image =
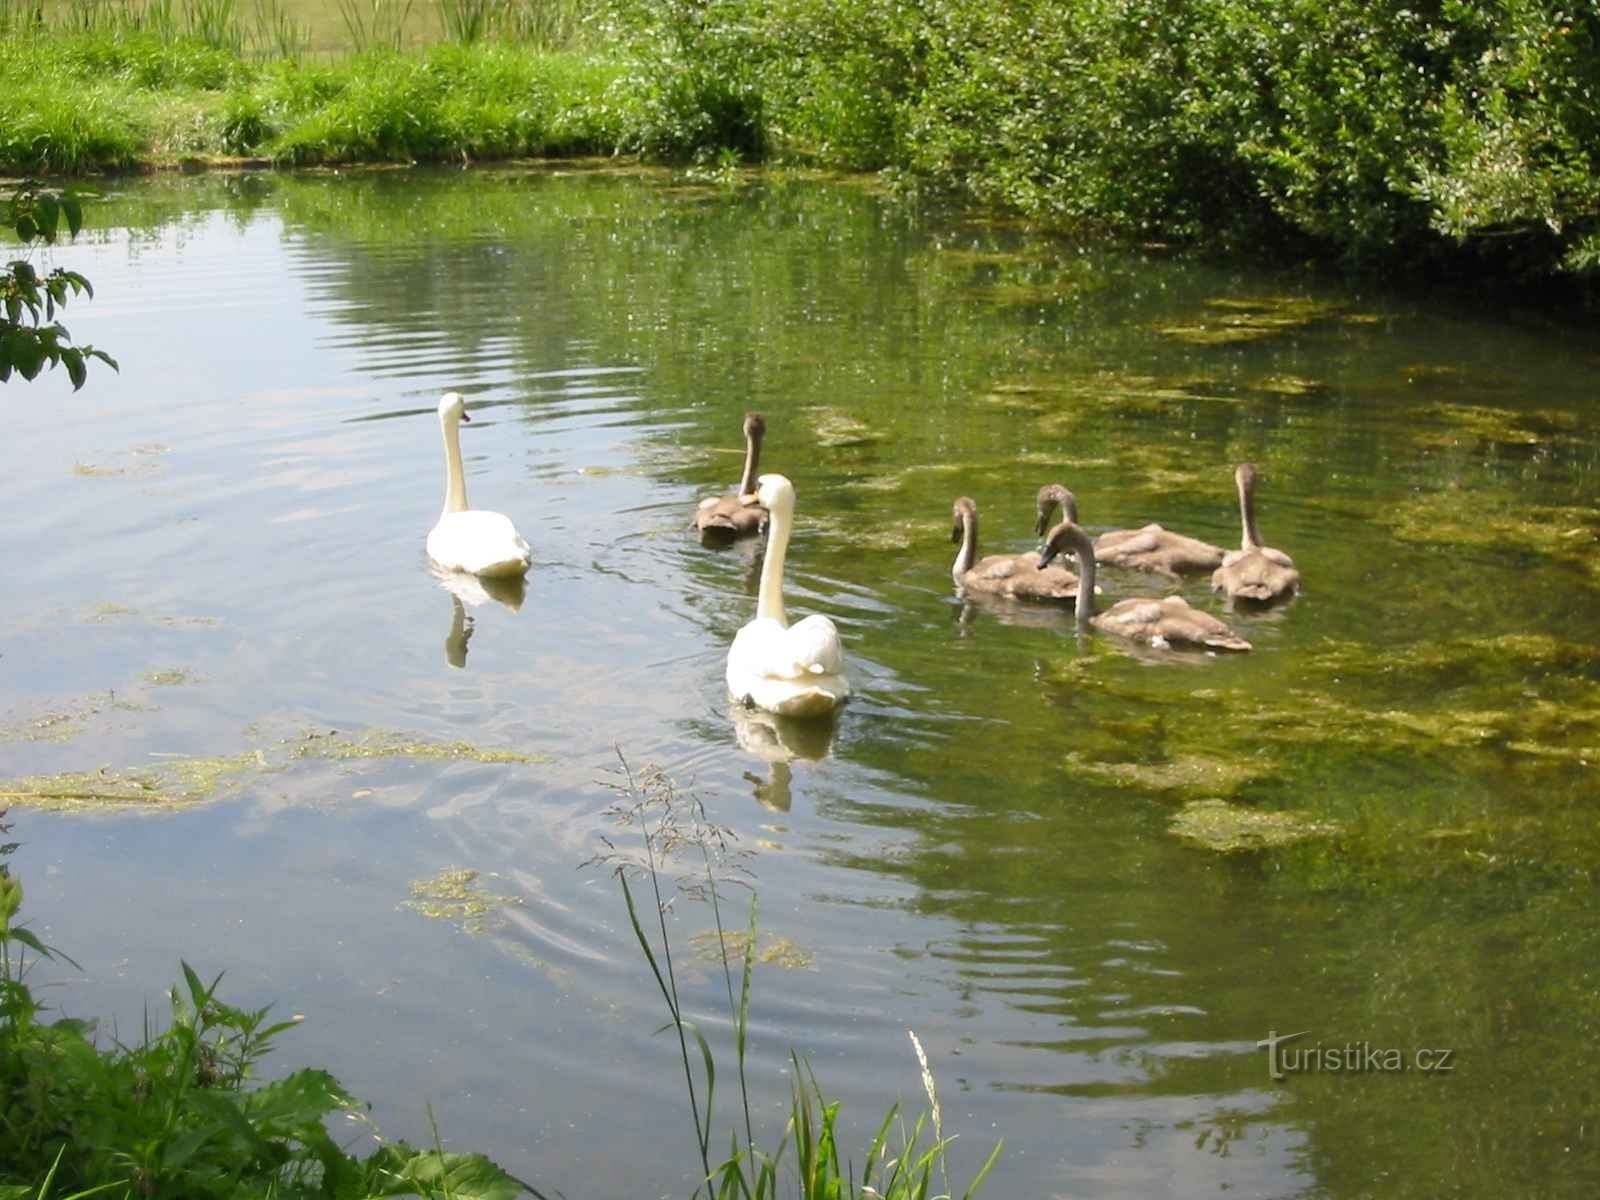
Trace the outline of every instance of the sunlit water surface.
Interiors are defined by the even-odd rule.
[[[133,1034],[185,957],[235,1001],[306,1014],[273,1065],[322,1064],[366,1098],[387,1134],[427,1141],[430,1104],[451,1146],[483,1149],[546,1191],[581,1197],[689,1194],[697,1168],[676,1051],[613,877],[591,857],[638,843],[606,815],[616,754],[662,767],[737,836],[760,912],[749,1081],[767,1144],[782,1130],[791,1046],[807,1056],[859,1147],[892,1102],[925,1103],[907,1029],[918,1033],[937,1076],[956,1190],[1004,1136],[986,1194],[1001,1196],[1592,1194],[1599,1181],[1595,755],[1600,752],[1596,348],[1590,332],[1441,298],[1385,295],[1075,245],[896,205],[854,186],[791,178],[715,186],[670,176],[584,171],[120,182],[89,210],[95,231],[58,255],[98,289],[67,324],[121,359],[74,396],[62,378],[4,389],[0,751],[5,777],[176,766],[188,756],[254,756],[223,799],[175,813],[12,811],[34,927],[84,967],[50,971],[49,1003]],[[1138,656],[1103,636],[1081,644],[1064,612],[959,602],[949,579],[951,500],[976,499],[986,551],[1027,549],[1038,484],[1068,482],[1092,531],[1155,520],[1228,546],[1238,539],[1231,466],[1259,463],[1262,531],[1300,564],[1306,591],[1284,611],[1231,617],[1257,648],[1231,660]],[[754,609],[755,549],[704,550],[687,530],[693,504],[736,478],[744,410],[768,414],[767,468],[793,477],[800,500],[787,580],[791,615],[824,610],[841,626],[858,695],[831,730],[773,729],[730,712],[721,681],[726,646]],[[511,514],[535,549],[520,610],[440,586],[422,554],[444,487],[435,402],[453,388],[473,404],[464,440],[472,502]],[[1306,1045],[1453,1050],[1451,1073],[1302,1071],[1273,1080],[1260,1038],[1307,1029]],[[1173,819],[1205,799],[1297,818],[1323,832],[1283,848],[1226,854],[1177,837]],[[702,954],[710,910],[680,897],[669,921],[688,1006],[718,1040],[728,1033],[723,985]],[[332,732],[534,754],[536,763],[294,756]],[[470,867],[490,911],[439,921],[406,906],[412,883]],[[1162,583],[1107,570],[1107,599]],[[724,917],[742,927],[750,892],[732,891]],[[718,1126],[735,1113],[725,1051]],[[1184,594],[1219,612],[1202,579]]]

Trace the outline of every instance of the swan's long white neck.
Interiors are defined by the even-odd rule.
[[[459,438],[459,424],[441,415],[440,422],[445,448],[447,474],[445,498],[441,516],[464,511],[468,508]]]
[[[794,506],[793,497],[781,495],[769,509],[769,524],[758,595],[757,618],[771,618],[783,625],[787,625],[782,595],[784,563],[792,527]]]
[[[760,436],[747,433],[747,453],[738,493],[742,496],[753,494],[757,490],[758,469],[760,450]]]
[[[961,513],[962,535],[961,545],[952,567],[952,576],[959,584],[967,571],[971,570],[977,560],[977,512],[963,509]]]
[[[1253,496],[1254,488],[1253,477],[1243,477],[1238,480],[1238,486],[1242,526],[1242,538],[1241,549],[1248,550],[1262,545],[1256,524]]]

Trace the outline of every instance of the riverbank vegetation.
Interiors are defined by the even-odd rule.
[[[255,1079],[258,1064],[297,1019],[270,1023],[268,1009],[241,1010],[218,997],[219,976],[208,985],[185,963],[183,986],[171,989],[171,1021],[158,1032],[149,1020],[137,1044],[98,1045],[95,1022],[63,1017],[52,1020],[26,977],[40,960],[72,961],[17,920],[23,903],[23,883],[0,865],[0,1196],[33,1199],[88,1196],[232,1197],[250,1195],[341,1197],[414,1196],[506,1200],[530,1190],[481,1155],[415,1149],[402,1142],[381,1142],[364,1159],[336,1141],[326,1122],[342,1113],[360,1119],[363,1107],[325,1070],[301,1069],[266,1083]]]
[[[314,38],[295,6],[263,0],[251,17],[231,3],[202,21],[203,4],[72,2],[41,25],[21,19],[34,6],[0,5],[0,168],[68,172],[240,155],[283,163],[451,161],[609,151],[677,158],[795,159],[858,170],[889,170],[899,182],[939,186],[1054,226],[1219,247],[1267,241],[1363,264],[1444,266],[1500,276],[1597,275],[1600,253],[1600,11],[1555,0],[1508,0],[1489,9],[1454,2],[1408,7],[1340,1],[1272,6],[1225,0],[1174,7],[1151,0],[930,0],[910,5],[861,0],[616,0],[590,20],[571,5],[439,0],[432,10],[380,0],[342,3],[344,50],[306,56]]]

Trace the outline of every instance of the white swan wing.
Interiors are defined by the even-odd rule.
[[[531,562],[531,551],[527,542],[519,535],[510,519],[503,514],[484,510],[467,510],[443,515],[427,537],[427,552],[434,561],[447,569],[485,576],[524,574]]]
[[[825,674],[832,675],[842,674],[844,670],[844,655],[837,628],[828,617],[813,613],[786,630],[786,646],[793,663],[796,676]]]
[[[727,681],[730,694],[737,700],[783,715],[812,716],[829,712],[851,694],[837,631],[828,618],[816,614],[789,628],[770,618],[758,618],[740,629],[728,654]]]

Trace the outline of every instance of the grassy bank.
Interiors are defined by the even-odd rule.
[[[143,33],[14,39],[0,43],[0,169],[24,173],[68,173],[212,159],[264,157],[283,163],[448,161],[597,152],[614,148],[623,133],[618,114],[607,98],[620,69],[599,61],[507,43],[441,44],[420,52],[375,49],[326,63],[280,59],[257,63],[229,50]]]

